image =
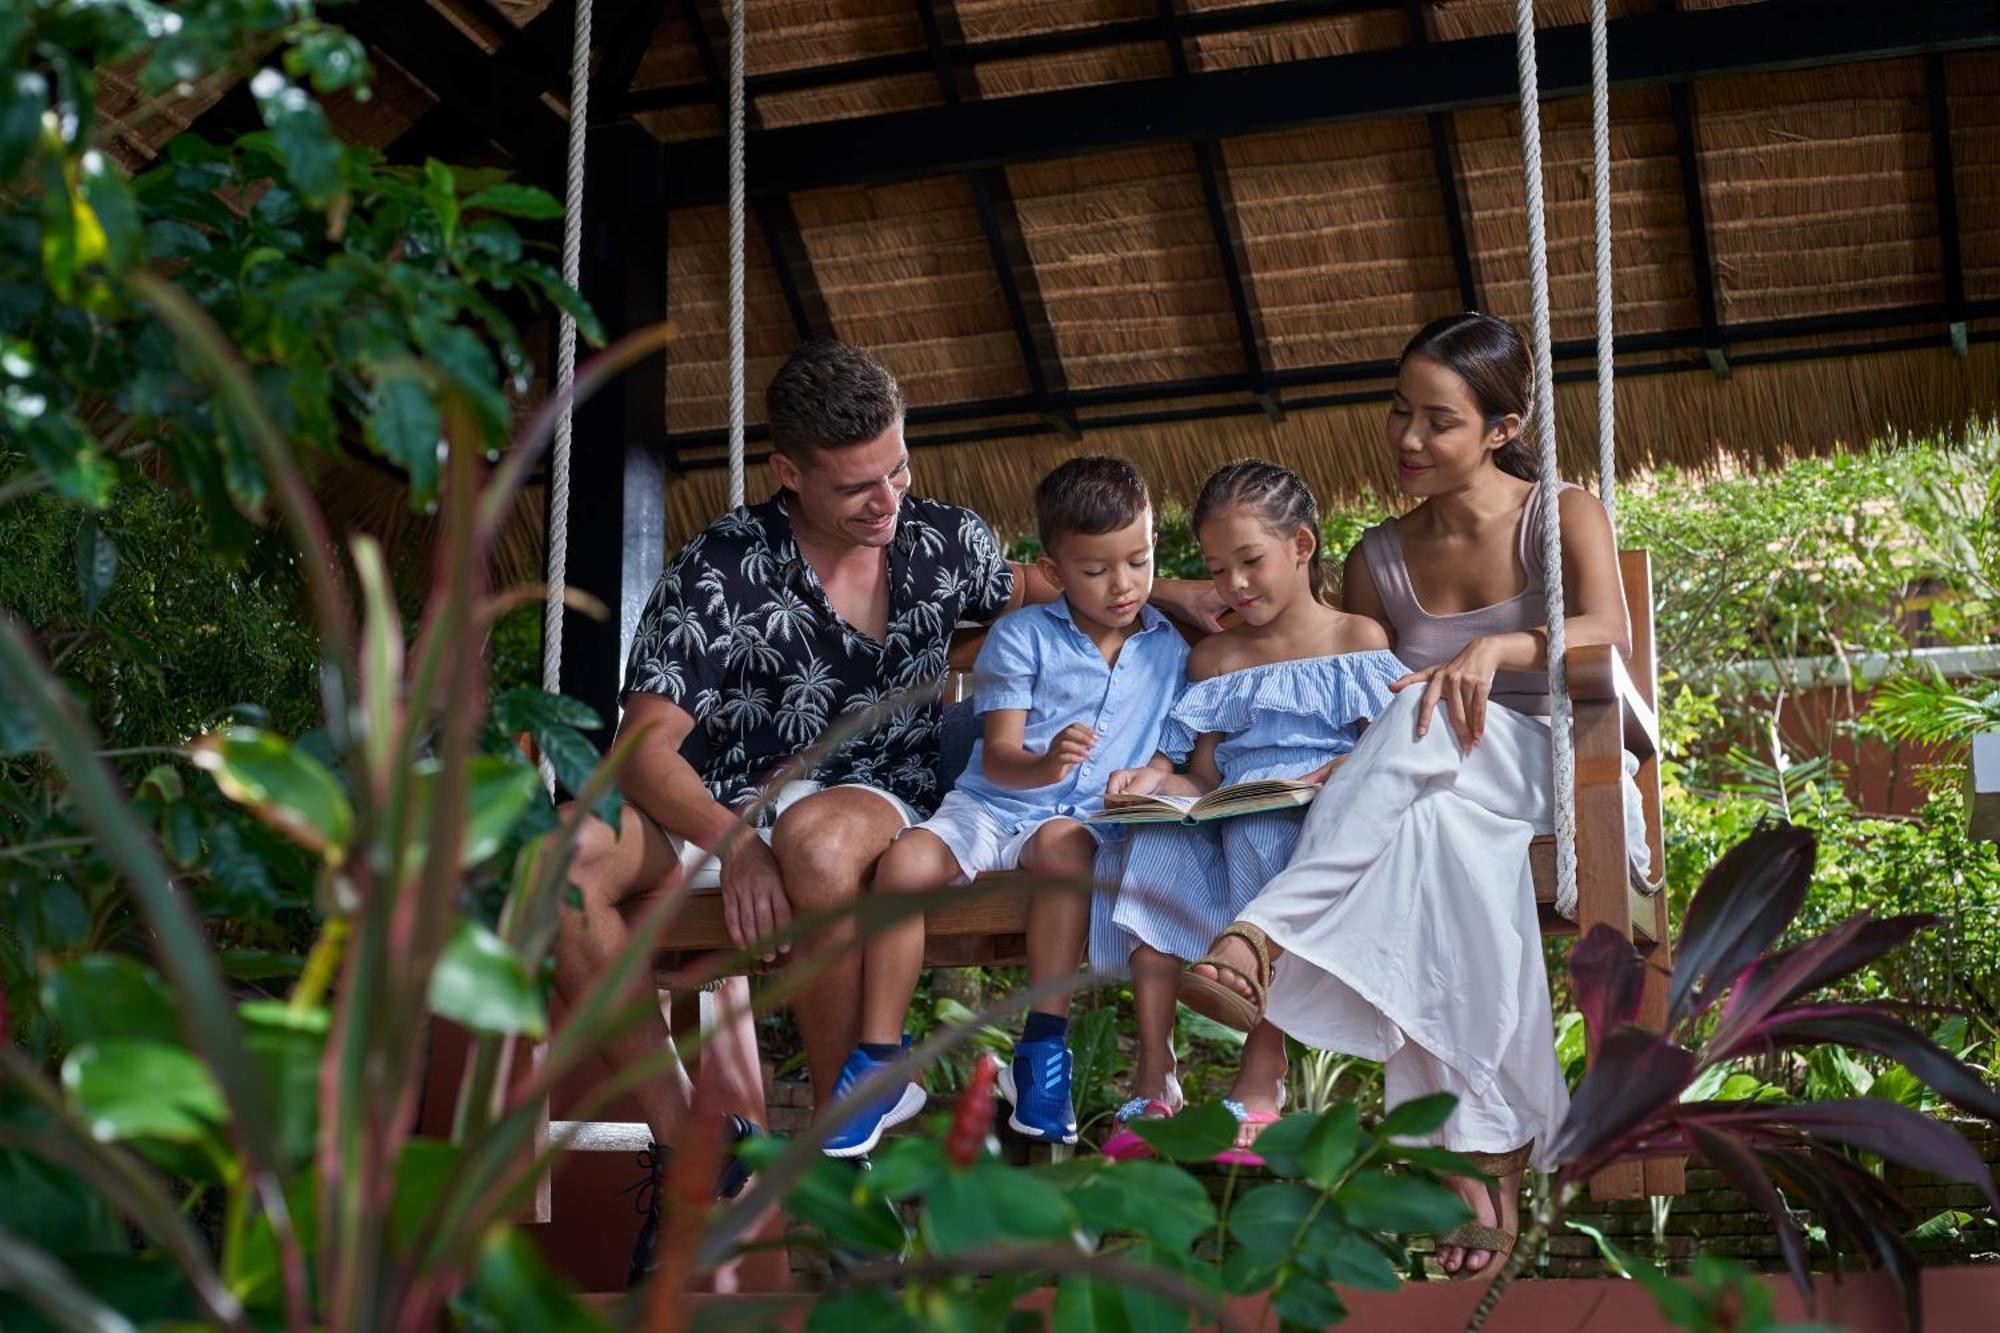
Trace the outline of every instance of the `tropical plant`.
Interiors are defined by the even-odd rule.
[[[1480,1308],[1482,1318],[1550,1227],[1559,1223],[1595,1173],[1616,1164],[1672,1155],[1697,1154],[1731,1181],[1773,1223],[1788,1269],[1808,1295],[1806,1241],[1792,1208],[1808,1208],[1834,1254],[1864,1256],[1895,1274],[1918,1327],[1916,1260],[1899,1223],[1909,1212],[1891,1189],[1852,1156],[1865,1153],[1980,1187],[2000,1207],[1987,1166],[1956,1129],[1904,1106],[1872,1097],[1802,1103],[1760,1095],[1731,1100],[1716,1095],[1715,1074],[1768,1051],[1808,1053],[1828,1045],[1870,1052],[1899,1064],[1959,1112],[1989,1121],[2000,1119],[2000,1092],[1912,1026],[1902,1005],[1821,998],[1826,988],[1878,960],[1935,921],[1925,913],[1879,918],[1864,909],[1823,933],[1785,948],[1774,948],[1805,902],[1816,846],[1812,833],[1778,822],[1756,830],[1719,860],[1687,907],[1675,949],[1666,1033],[1649,1032],[1635,1025],[1648,969],[1628,940],[1601,926],[1579,941],[1570,959],[1571,982],[1593,1059],[1553,1149],[1560,1166],[1519,1246]]]

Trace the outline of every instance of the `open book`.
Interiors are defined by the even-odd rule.
[[[1286,779],[1265,779],[1223,786],[1200,797],[1164,794],[1107,794],[1103,799],[1104,809],[1090,817],[1091,822],[1132,824],[1151,823],[1174,823],[1195,824],[1255,813],[1298,808],[1312,803],[1322,786]]]

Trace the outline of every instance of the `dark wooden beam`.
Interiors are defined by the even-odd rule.
[[[1246,375],[1252,384],[1252,397],[1273,422],[1283,421],[1284,406],[1266,378],[1269,359],[1262,322],[1247,281],[1248,263],[1236,211],[1217,141],[1203,139],[1191,144],[1205,205],[1218,254],[1220,270],[1229,297]],[[1163,37],[1175,79],[1185,81],[1190,75],[1182,0],[1157,0]]]
[[[1961,356],[1968,355],[1967,323],[1963,314],[1966,297],[1948,85],[1943,56],[1934,54],[1926,58],[1925,76],[1929,105],[1936,210],[1947,307],[1953,312],[1947,320],[1953,349]]]
[[[1699,321],[1703,334],[1703,349],[1714,372],[1720,378],[1728,378],[1730,371],[1722,334],[1699,154],[1698,126],[1694,101],[1695,88],[1679,83],[1671,89],[1672,116],[1675,124],[1679,173],[1690,248],[1690,265]]]
[[[763,131],[750,147],[753,178],[761,190],[788,192],[823,186],[904,180],[1151,144],[1223,138],[1293,127],[1512,103],[1517,95],[1514,38],[1496,35],[1194,75],[1122,82]],[[2000,45],[2000,14],[1992,0],[1932,0],[1922,5],[1882,5],[1876,0],[1767,0],[1760,4],[1678,13],[1635,13],[1611,23],[1612,83],[1620,88],[1672,84],[1709,76],[1903,57]],[[1537,42],[1544,98],[1584,94],[1590,85],[1587,26],[1544,29]],[[670,144],[666,158],[671,178],[689,185],[676,204],[706,204],[720,196],[726,152],[721,139]]]
[[[969,173],[976,212],[1019,349],[1034,411],[1071,441],[1082,438],[1074,414],[1053,405],[1067,391],[1060,353],[1040,292],[1037,272],[1022,234],[1018,214],[1004,170],[993,168]],[[961,105],[976,92],[969,72],[949,61],[948,50],[964,43],[952,0],[916,0],[917,13],[945,105]]]
[[[589,703],[607,723],[615,725],[622,669],[633,625],[661,569],[665,548],[664,487],[667,456],[658,450],[665,416],[666,362],[658,352],[607,382],[577,410],[571,466],[572,513],[568,529],[568,583],[598,597],[612,612],[605,622],[567,611],[564,622],[563,691]],[[585,234],[581,288],[612,338],[665,320],[667,298],[666,202],[658,187],[660,144],[635,125],[595,131],[586,177]]]
[[[1458,150],[1454,116],[1450,112],[1431,111],[1426,118],[1435,177],[1462,309],[1469,311],[1481,309],[1481,300],[1458,181]],[[1406,8],[1411,43],[1424,45],[1432,40],[1429,0],[1407,0]]]
[[[787,192],[768,193],[746,188],[746,209],[754,215],[800,342],[827,340],[837,335]],[[728,115],[728,77],[720,56],[729,39],[726,20],[713,0],[682,0],[683,11],[705,76],[709,99],[719,108],[726,128]],[[760,119],[746,83],[745,127],[746,139],[759,128]],[[727,198],[727,162],[725,157],[722,199]]]

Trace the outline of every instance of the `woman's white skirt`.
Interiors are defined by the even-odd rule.
[[[1433,1140],[1458,1151],[1503,1152],[1533,1140],[1539,1169],[1568,1108],[1568,1094],[1554,1051],[1550,998],[1528,854],[1529,840],[1552,829],[1550,737],[1546,721],[1497,707],[1488,711],[1485,736],[1470,753],[1461,749],[1441,705],[1425,738],[1414,734],[1420,689],[1410,689],[1375,721],[1311,809],[1292,861],[1241,914],[1287,952],[1278,960],[1266,1013],[1276,1026],[1308,1045],[1383,1061],[1388,1106],[1441,1090],[1457,1095],[1460,1106]],[[1634,863],[1645,866],[1647,854],[1629,758],[1625,788]]]

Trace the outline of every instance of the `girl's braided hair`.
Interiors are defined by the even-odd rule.
[[[1209,519],[1228,509],[1242,507],[1254,513],[1273,531],[1288,537],[1301,526],[1313,534],[1313,548],[1306,567],[1311,595],[1322,604],[1336,605],[1323,559],[1319,509],[1316,500],[1298,473],[1268,460],[1249,458],[1229,462],[1212,473],[1204,484],[1192,512],[1192,525],[1197,533]]]

